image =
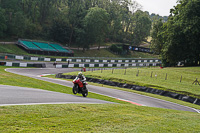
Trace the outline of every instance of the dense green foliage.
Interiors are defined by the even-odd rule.
[[[165,22],[167,22],[168,18],[168,16],[161,16],[158,14],[153,13],[149,15],[151,16],[150,17],[152,21],[153,22],[158,20],[161,19]],[[147,13],[148,13],[148,12],[147,11]]]
[[[128,0],[83,0],[78,0],[74,1],[70,0],[8,0],[0,0],[0,39],[13,37],[12,38],[16,39],[21,38],[34,39],[38,39],[56,41],[65,44],[72,45],[76,45],[80,47],[87,48],[94,44],[100,45],[103,41],[126,42],[137,45],[141,43],[149,34],[151,27],[151,23],[150,18],[148,13],[140,11],[140,5],[136,1]]]
[[[145,38],[150,35],[151,25],[151,20],[149,19],[147,14],[141,11],[139,11],[135,13],[134,17],[136,21],[135,26],[135,28],[133,28],[133,32],[134,44],[136,44],[138,46],[144,39]]]
[[[110,48],[111,51],[117,54],[122,54],[123,50],[122,47],[120,47],[115,44],[113,44]]]
[[[154,22],[156,23],[153,23],[153,28],[151,34],[152,39],[151,42],[151,47],[154,52],[158,54],[161,54],[163,47],[164,42],[162,34],[163,30],[163,24],[164,24],[161,19]]]
[[[164,65],[173,66],[182,61],[183,62],[187,65],[199,65],[200,59],[200,27],[200,1],[198,0],[180,0],[178,5],[173,9],[171,9],[171,14],[167,22],[162,24],[162,22],[160,21],[154,25],[154,27],[152,35],[153,41],[152,40],[153,45],[152,46],[157,50],[154,50],[160,53],[161,53],[162,59],[162,63],[163,61]]]

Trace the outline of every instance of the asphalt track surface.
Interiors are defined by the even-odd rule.
[[[192,108],[181,105],[174,103],[158,99],[147,96],[142,95],[130,92],[129,92],[113,89],[103,87],[99,87],[91,85],[88,85],[89,92],[91,92],[111,97],[115,98],[119,100],[125,101],[141,106],[146,106],[153,107],[170,109],[179,110],[185,111],[196,112],[200,113],[200,111]],[[88,98],[84,98],[79,96],[79,97],[74,95],[64,94],[55,92],[45,91],[48,94],[52,96],[53,97],[46,97],[48,98],[42,97],[47,94],[42,95],[43,92],[44,94],[44,90],[35,89],[27,88],[20,88],[18,89],[22,91],[20,94],[22,98],[23,96],[25,101],[27,100],[27,104],[30,103],[30,104],[37,103],[45,104],[45,103],[49,104],[54,103],[52,104],[59,103],[111,103],[109,102],[104,101]],[[80,69],[67,68],[63,69],[49,68],[8,68],[10,69],[6,69],[6,71],[38,79],[70,87],[74,86],[72,82],[71,82],[59,79],[53,79],[49,78],[41,77],[41,75],[51,74],[64,73],[75,71],[79,71]],[[34,102],[28,101],[30,100],[29,96],[30,96],[29,92],[23,92],[23,90],[25,91],[29,90],[31,91],[35,90],[35,94],[36,98],[38,101]],[[5,91],[6,86],[0,86],[0,92]],[[57,99],[57,97],[62,98],[60,97],[53,94],[59,94],[64,97],[63,98],[64,99]],[[9,94],[13,92],[11,91],[6,93],[7,94],[13,97],[17,94]],[[7,104],[15,104],[10,100],[9,99]],[[2,102],[1,95],[0,96],[0,100]],[[55,99],[55,102],[50,100]],[[12,98],[14,103],[15,99],[13,98]],[[74,97],[77,100],[73,100]],[[0,106],[3,103],[0,102]],[[15,91],[12,93],[16,93]],[[12,90],[12,86],[11,89]]]
[[[76,96],[62,93],[49,91],[38,89],[22,87],[10,86],[4,85],[0,85],[0,106],[15,105],[27,105],[46,104],[61,104],[74,103],[97,104],[110,103],[110,102],[94,99],[81,97]]]

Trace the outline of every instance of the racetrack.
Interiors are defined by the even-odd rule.
[[[139,105],[152,107],[165,108],[170,109],[188,111],[193,112],[197,112],[199,111],[189,107],[188,107],[177,104],[162,100],[134,93],[118,90],[102,87],[92,86],[94,85],[88,85],[89,92],[91,92],[104,95],[115,98],[119,100],[121,100],[133,103],[134,104]],[[48,68],[10,68],[5,71],[27,76],[38,79],[59,84],[66,86],[72,87],[73,86],[72,82],[67,81],[59,79],[53,79],[42,77],[39,75],[50,74],[65,73],[74,71],[78,71],[81,69],[76,69],[68,68],[64,69]],[[85,99],[85,100],[90,98],[81,98],[81,100]],[[78,96],[71,95],[69,96],[76,97]],[[67,103],[68,102],[67,99],[64,99],[67,101],[63,101]],[[67,97],[68,97],[67,93],[66,96]],[[59,101],[59,102],[63,102],[61,101]],[[71,102],[73,101],[68,101]]]
[[[81,97],[82,96],[76,96],[62,93],[49,91],[38,89],[22,87],[10,86],[4,85],[0,85],[0,106],[15,105],[24,105],[43,104],[57,104],[76,103],[95,104],[112,103],[110,102],[94,99]]]

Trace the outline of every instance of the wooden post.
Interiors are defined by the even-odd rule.
[[[124,75],[126,75],[126,66],[125,69]]]
[[[153,70],[151,73],[151,77],[152,79]]]
[[[137,76],[139,76],[139,69],[136,75]]]
[[[112,69],[112,73],[113,75],[114,68]]]
[[[101,68],[101,74],[103,69],[104,68]]]
[[[166,75],[165,80],[167,80],[167,72]]]
[[[182,74],[181,77],[180,82],[182,82]]]

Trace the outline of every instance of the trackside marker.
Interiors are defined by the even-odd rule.
[[[135,105],[139,106],[143,106],[142,105],[134,102],[122,99],[116,99],[118,100],[128,102]]]
[[[41,74],[43,75],[39,75],[36,77],[41,77],[50,75],[54,75],[52,74]]]

